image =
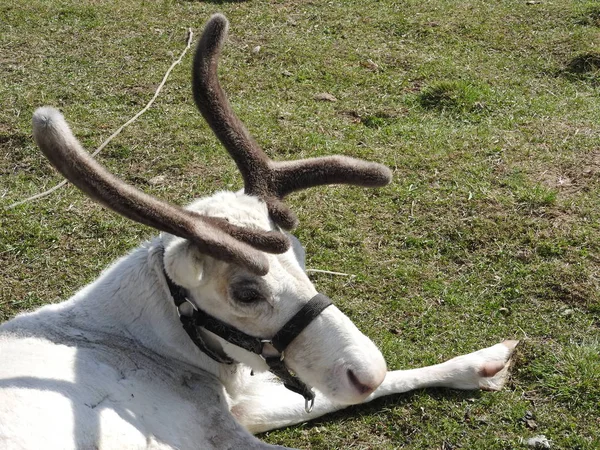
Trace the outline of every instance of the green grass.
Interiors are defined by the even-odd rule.
[[[318,188],[289,198],[302,223],[296,233],[307,247],[309,267],[356,274],[353,279],[315,274],[313,281],[381,347],[391,369],[424,366],[510,338],[522,339],[510,385],[500,393],[420,391],[352,408],[315,422],[265,434],[268,442],[303,448],[524,449],[526,438],[544,433],[557,449],[600,449],[600,70],[600,27],[596,2],[558,0],[533,4],[503,0],[488,2],[353,0],[332,2],[298,1],[226,1],[94,2],[5,0],[0,7],[0,208],[60,182],[32,141],[30,122],[33,110],[44,103],[59,107],[89,150],[97,146],[147,102],[172,60],[183,48],[187,26],[198,31],[212,12],[223,11],[232,23],[219,74],[236,110],[265,150],[277,160],[340,153],[380,161],[395,170],[392,186],[376,191],[345,187]],[[49,198],[0,213],[0,320],[7,320],[21,311],[66,298],[94,278],[108,264],[154,232],[113,215],[68,186]],[[194,107],[189,84],[191,59],[189,55],[173,74],[154,107],[107,148],[99,157],[112,171],[150,193],[181,204],[219,189],[239,189],[240,177]],[[314,101],[314,95],[325,92],[337,97],[336,103]],[[167,177],[163,184],[147,183],[158,174]],[[526,425],[525,415],[534,419],[536,428]]]

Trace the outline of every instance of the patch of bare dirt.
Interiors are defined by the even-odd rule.
[[[561,168],[553,167],[549,167],[539,172],[536,178],[543,184],[550,188],[555,189],[564,194],[574,194],[579,192],[588,190],[591,184],[600,180],[600,148],[590,153],[583,155],[572,163]]]
[[[0,130],[0,148],[4,147],[8,148],[13,147],[22,147],[29,143],[32,138],[28,135],[23,133],[17,132],[11,132],[3,127]]]
[[[361,111],[351,110],[339,111],[338,115],[353,123],[360,123],[368,127],[375,128],[390,124],[409,112],[407,108],[401,108],[396,110],[390,109],[386,109],[374,112]]]
[[[124,91],[129,94],[136,96],[140,95],[144,96],[147,94],[153,94],[156,90],[158,85],[151,83],[146,83],[140,85],[132,86],[125,88]]]

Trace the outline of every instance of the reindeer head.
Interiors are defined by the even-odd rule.
[[[304,272],[304,249],[288,232],[298,223],[296,217],[282,201],[291,192],[318,185],[342,183],[373,187],[389,184],[392,172],[380,165],[342,156],[306,159],[289,162],[274,162],[266,156],[234,113],[217,79],[218,58],[227,33],[228,23],[224,16],[216,14],[207,24],[197,48],[193,69],[193,93],[197,106],[217,136],[235,161],[244,179],[244,193],[221,192],[195,202],[185,209],[164,202],[146,194],[116,178],[94,160],[83,150],[59,112],[49,107],[39,108],[33,116],[34,137],[45,155],[60,172],[89,196],[126,217],[164,232],[163,237],[165,270],[170,279],[185,289],[194,305],[225,323],[251,336],[273,337],[282,326],[316,295],[317,291]],[[353,403],[361,401],[379,385],[385,376],[386,368],[382,355],[372,342],[359,331],[349,319],[332,305],[320,313],[285,349],[285,363],[304,381],[339,403]],[[257,370],[267,369],[264,356],[274,349],[265,349],[267,353],[259,356],[230,343],[207,331],[205,338],[212,347]]]

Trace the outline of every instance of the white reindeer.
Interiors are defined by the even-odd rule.
[[[229,25],[222,15],[214,15],[207,24],[194,60],[193,85],[195,101],[209,124],[235,160],[245,180],[245,193],[221,192],[193,203],[186,210],[160,201],[120,181],[103,169],[82,149],[59,112],[47,107],[38,109],[33,116],[34,137],[44,153],[67,178],[93,198],[125,216],[164,232],[109,267],[99,278],[66,301],[23,314],[0,326],[0,449],[244,449],[273,448],[251,435],[309,420],[356,403],[366,402],[381,396],[429,386],[443,386],[460,389],[500,389],[506,379],[510,358],[517,341],[507,341],[427,368],[387,372],[381,352],[326,297],[318,293],[304,272],[304,254],[299,242],[285,232],[295,226],[296,218],[281,201],[287,193],[319,184],[344,183],[378,187],[388,183],[392,173],[383,166],[340,156],[278,163],[267,158],[232,111],[216,77],[218,57]]]

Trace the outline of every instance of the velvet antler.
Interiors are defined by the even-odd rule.
[[[241,265],[262,276],[268,272],[268,262],[262,251],[274,253],[284,253],[289,247],[289,241],[282,233],[257,231],[235,226],[222,219],[207,217],[157,199],[125,183],[114,176],[92,158],[81,146],[73,134],[60,112],[50,107],[38,108],[33,117],[33,134],[38,145],[53,165],[69,180],[93,199],[124,216],[141,223],[186,239],[195,244],[201,252],[221,260]]]
[[[241,265],[262,276],[268,272],[268,259],[260,252],[283,253],[289,248],[289,242],[283,233],[258,231],[230,225],[226,220],[204,216],[160,200],[143,192],[115,177],[91,157],[80,145],[61,114],[52,107],[38,108],[33,117],[33,134],[38,145],[54,166],[70,181],[92,198],[118,213],[135,221],[186,239],[195,244],[200,251],[221,260]],[[293,191],[324,184],[343,183],[371,187],[383,186],[391,181],[391,172],[385,166],[342,156],[307,159],[285,162],[274,162],[266,156],[233,112],[217,78],[218,57],[227,33],[228,23],[224,16],[217,14],[210,19],[197,48],[193,72],[193,92],[196,103],[213,130],[234,159],[244,179],[246,193],[260,197],[266,202],[272,219],[287,230],[296,226],[297,218],[281,200]]]
[[[391,171],[383,165],[343,156],[335,156],[297,160],[289,162],[274,162],[262,150],[233,111],[229,102],[219,83],[217,75],[218,60],[228,29],[228,21],[222,14],[214,14],[206,25],[196,51],[193,68],[193,93],[196,104],[213,131],[233,158],[243,177],[246,194],[259,196],[266,202],[272,219],[285,229],[293,229],[297,224],[297,219],[293,212],[282,202],[283,197],[292,192],[319,185],[343,183],[367,187],[381,187],[391,182]]]

